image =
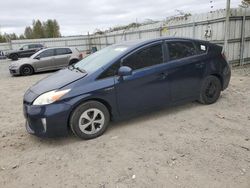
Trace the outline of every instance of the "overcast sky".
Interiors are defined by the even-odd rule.
[[[206,12],[217,9],[224,8],[227,0],[214,0],[210,3],[211,0],[142,0],[144,1],[136,0],[57,0],[4,0],[0,2],[0,32],[15,33],[19,34],[23,33],[25,27],[32,24],[32,19],[39,19],[43,21],[47,19],[56,19],[60,25],[62,35],[66,36],[71,35],[80,35],[85,34],[89,31],[91,34],[96,28],[105,29],[114,26],[131,23],[136,21],[136,18],[139,22],[148,19],[161,20],[169,16],[177,14],[176,9],[193,13]],[[240,4],[240,0],[231,0],[231,7],[236,7]],[[210,6],[214,6],[211,10]]]

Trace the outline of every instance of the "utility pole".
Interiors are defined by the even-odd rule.
[[[223,53],[227,54],[226,55],[228,54],[227,49],[228,51],[228,46],[229,30],[229,26],[230,10],[230,0],[227,0],[226,5],[226,9],[225,24],[225,35],[224,40]]]

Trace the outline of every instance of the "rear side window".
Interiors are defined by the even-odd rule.
[[[175,42],[168,42],[169,56],[170,60],[174,60],[183,58],[191,56],[196,55],[196,50],[192,42],[181,41],[177,41]]]
[[[61,55],[73,53],[72,52],[69,48],[57,48],[59,49],[55,49],[56,56],[57,55]]]
[[[29,49],[37,48],[37,45],[35,44],[31,44],[30,46],[29,44]]]
[[[135,70],[151,66],[159,64],[161,64],[163,61],[162,45],[160,44],[156,44],[158,45],[151,46],[137,52],[133,54],[126,58],[123,62],[123,66],[128,66]]]

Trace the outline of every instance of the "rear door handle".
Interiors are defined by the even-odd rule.
[[[197,63],[195,64],[196,68],[203,68],[205,64],[206,63]]]

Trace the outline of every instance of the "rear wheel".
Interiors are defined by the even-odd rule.
[[[69,63],[69,65],[72,65],[78,62],[80,60],[76,59],[72,59]]]
[[[200,93],[200,97],[199,102],[203,103],[204,104],[211,104],[216,102],[220,96],[222,86],[220,80],[215,76],[211,75],[211,76],[206,77],[203,81]]]
[[[33,67],[32,67],[29,65],[25,65],[21,67],[20,72],[21,75],[24,76],[32,75],[34,72]]]
[[[77,136],[82,139],[92,139],[97,137],[103,134],[107,128],[110,120],[110,115],[108,110],[105,105],[99,102],[95,101],[89,101],[87,102],[82,104],[75,109],[72,114],[70,120],[70,126],[73,133]]]

